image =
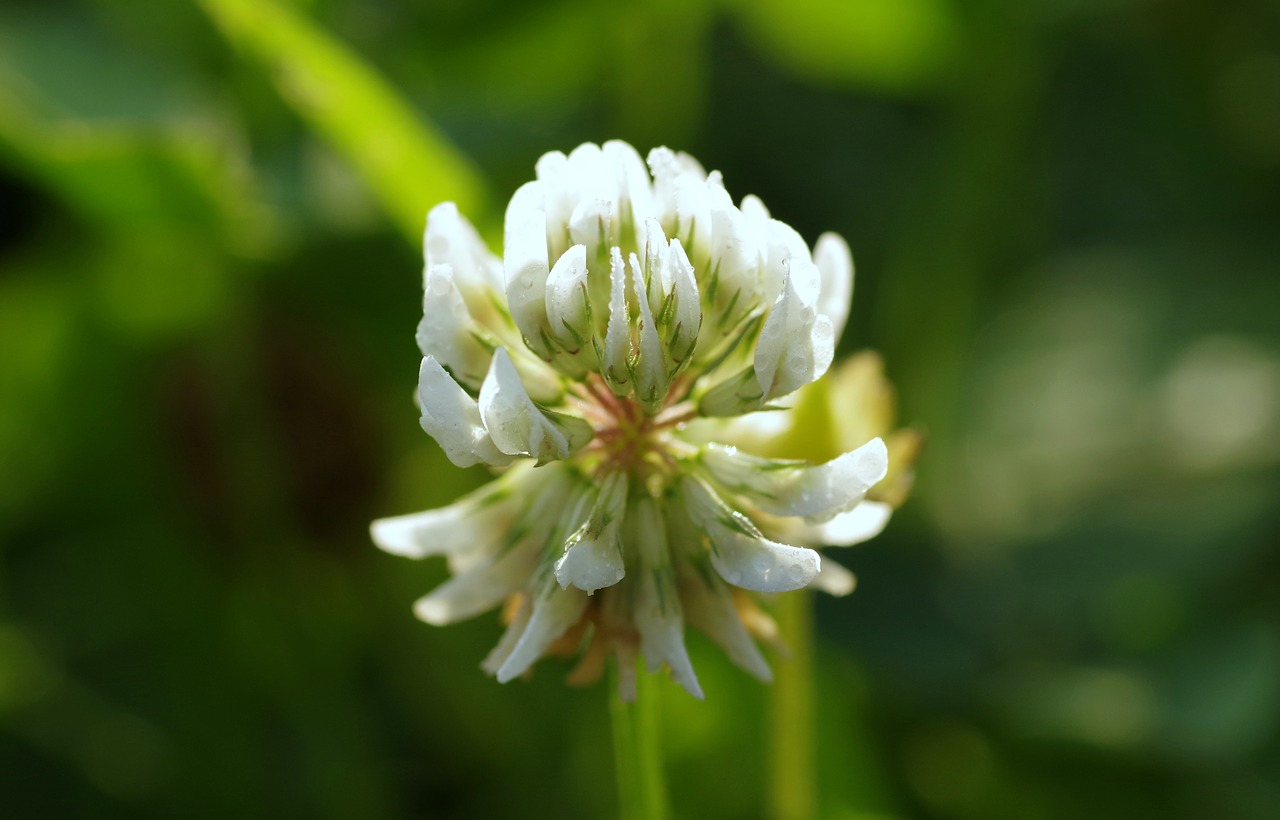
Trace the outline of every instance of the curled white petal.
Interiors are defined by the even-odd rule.
[[[764,263],[761,269],[760,297],[767,304],[775,300],[781,291],[789,267],[793,260],[812,261],[808,245],[796,230],[785,223],[775,219],[767,219],[761,223],[756,223],[764,246]],[[812,287],[812,291],[815,301],[820,286],[816,281]]]
[[[482,563],[454,576],[415,603],[414,613],[427,624],[442,625],[466,619],[493,608],[523,586],[537,562],[537,550],[517,549],[510,551],[495,561]]]
[[[681,598],[685,620],[690,625],[702,631],[724,650],[732,662],[762,681],[769,682],[773,678],[767,663],[739,617],[730,592],[708,566],[705,571],[699,571],[691,561],[680,566],[679,575]]]
[[[576,472],[558,465],[537,471],[517,466],[500,478],[497,489],[483,495],[478,492],[460,501],[472,509],[471,522],[480,526],[458,526],[458,532],[448,536],[441,531],[450,523],[446,520],[433,522],[433,532],[444,538],[450,538],[455,549],[448,557],[453,577],[414,604],[419,619],[434,624],[444,624],[470,617],[492,608],[525,586],[543,554],[546,541],[558,524],[561,512],[586,490]],[[420,541],[423,534],[415,532],[415,537]]]
[[[722,486],[749,499],[753,505],[767,513],[779,516],[801,516],[825,520],[851,509],[862,500],[866,492],[886,476],[888,464],[887,448],[881,439],[876,438],[858,448],[820,465],[765,459],[742,453],[735,448],[717,444],[709,444],[703,451],[702,462],[712,477]]]
[[[456,504],[447,507],[406,515],[378,519],[372,522],[370,530],[372,539],[378,547],[389,553],[414,558],[449,552],[463,548],[474,540],[473,528],[468,520],[470,511]]]
[[[545,652],[548,647],[580,619],[587,604],[587,595],[581,591],[573,588],[564,590],[552,584],[534,604],[528,621],[510,653],[496,671],[497,680],[504,683],[524,673]]]
[[[852,509],[837,515],[828,521],[813,526],[811,543],[836,547],[851,546],[864,542],[880,534],[886,527],[891,517],[893,509],[890,504],[863,500]]]
[[[756,378],[766,400],[788,394],[821,376],[830,365],[834,352],[833,328],[829,318],[817,314],[816,303],[820,288],[818,267],[806,259],[792,258],[787,265],[782,289],[761,330],[755,353],[754,366]]]
[[[669,252],[670,244],[657,218],[650,218],[645,222],[643,235],[644,239],[642,251],[643,262],[646,278],[656,284],[659,297],[666,297],[673,287],[669,265]],[[660,305],[650,305],[656,313],[660,310]]]
[[[708,214],[712,224],[710,257],[710,265],[717,279],[717,290],[733,298],[732,294],[740,293],[731,311],[719,319],[722,324],[731,325],[753,307],[758,298],[761,284],[761,266],[764,260],[749,220],[733,203],[722,185],[718,174],[713,174],[708,185]]]
[[[684,497],[691,519],[705,535],[710,547],[712,564],[723,579],[733,586],[764,592],[779,592],[797,589],[807,585],[820,569],[820,557],[811,549],[780,544],[765,538],[745,516],[731,509],[698,479],[685,479],[682,483]]]
[[[420,423],[424,430],[438,442],[452,463],[460,467],[483,463],[493,466],[503,466],[511,462],[510,455],[503,452],[497,447],[483,424],[478,405],[432,356],[426,356],[422,362],[419,375],[419,397],[422,413]]]
[[[459,213],[455,204],[451,202],[445,202],[436,206],[429,212],[424,237],[424,251],[425,271],[438,264],[449,264],[463,281],[464,286],[471,284],[501,291],[503,285],[501,262],[486,246],[471,223]]]
[[[728,529],[723,529],[713,537],[712,562],[720,576],[731,585],[762,592],[782,592],[801,588],[809,583],[821,568],[821,560],[813,549],[788,546]]]
[[[603,143],[602,152],[605,161],[612,167],[617,193],[619,217],[624,230],[632,231],[637,236],[641,236],[645,223],[656,215],[656,207],[649,175],[643,161],[631,145],[618,139]]]
[[[547,329],[546,302],[545,294],[549,268],[549,252],[547,242],[547,221],[544,200],[544,184],[530,181],[518,189],[507,208],[504,224],[504,265],[507,301],[512,319],[532,348],[541,355],[549,356],[542,338]]]
[[[756,195],[748,194],[741,199],[740,209],[747,218],[757,224],[766,222],[772,217],[764,203]]]
[[[481,386],[478,407],[485,428],[498,450],[509,455],[528,455],[541,461],[566,458],[592,438],[593,430],[588,423],[578,418],[543,410],[529,396],[505,348],[498,348],[493,357],[489,372]]]
[[[607,477],[600,488],[588,520],[572,534],[566,542],[564,552],[554,565],[556,579],[562,588],[573,586],[589,593],[618,583],[625,575],[621,528],[627,508],[627,495],[628,481],[625,473],[617,472]]]
[[[823,564],[821,570],[811,583],[811,587],[815,588],[834,596],[844,596],[852,593],[856,586],[856,578],[854,574],[833,560],[825,560]]]
[[[842,237],[834,233],[824,233],[814,246],[813,259],[821,275],[821,293],[817,302],[817,313],[827,316],[832,324],[833,337],[837,343],[841,337],[849,315],[854,283],[853,259],[848,245]]]
[[[638,315],[638,350],[632,370],[635,379],[634,392],[637,399],[651,412],[657,411],[665,398],[669,382],[661,338],[652,312],[642,269],[637,256],[632,253],[629,258],[632,275],[632,284]]]
[[[370,529],[373,542],[386,552],[412,558],[458,553],[498,539],[509,525],[522,498],[501,484],[490,484],[447,506],[416,513],[379,519],[372,522]]]
[[[549,257],[558,257],[572,243],[567,235],[567,229],[573,212],[582,194],[573,184],[570,178],[568,157],[561,151],[552,151],[543,155],[536,163],[536,180],[544,184],[544,209],[547,221]],[[566,235],[557,236],[557,228],[564,230]]]
[[[566,224],[570,241],[585,246],[589,260],[596,260],[611,247],[615,244],[615,236],[611,213],[614,203],[605,199],[582,199],[578,202]]]
[[[691,156],[682,152],[676,152],[664,146],[651,149],[646,160],[654,181],[653,185],[655,197],[659,208],[664,216],[675,216],[675,181],[683,176],[691,176],[697,180],[705,180],[707,175],[701,165]]]
[[[706,180],[687,173],[676,178],[674,182],[676,221],[673,237],[680,239],[691,259],[700,267],[707,266],[711,260],[712,220],[710,194]]]
[[[481,668],[490,675],[495,675],[509,657],[527,628],[532,611],[532,605],[527,598],[522,598],[511,621],[498,642],[481,663]]]
[[[702,699],[703,694],[688,655],[683,636],[683,615],[668,546],[666,522],[653,499],[644,494],[635,499],[629,511],[627,532],[640,569],[638,576],[633,618],[641,639],[641,649],[651,672],[655,671],[665,662],[670,669],[673,679],[694,697]]]
[[[554,568],[557,580],[562,588],[575,587],[589,593],[617,584],[624,577],[625,571],[621,548],[615,544],[621,540],[616,526],[599,538],[584,539],[573,543],[556,563]]]
[[[619,248],[613,247],[610,257],[610,283],[609,314],[604,346],[603,376],[615,393],[626,396],[630,391],[629,363],[631,351],[631,336],[626,293],[627,272]]]
[[[471,316],[455,281],[455,271],[451,264],[438,263],[428,268],[424,289],[424,314],[417,330],[417,341],[421,351],[439,361],[465,383],[472,386],[478,386],[489,366],[490,351],[480,340],[481,330]]]
[[[545,297],[546,301],[546,310],[551,332],[560,344],[572,351],[584,345],[589,347],[592,330],[590,326],[587,299],[587,279],[588,273],[585,245],[574,245],[557,260],[548,277]]]
[[[611,199],[609,195],[611,187],[607,165],[602,147],[594,143],[586,142],[573,149],[568,156],[568,183],[581,195],[607,201]]]
[[[676,365],[689,361],[696,346],[703,319],[703,315],[699,290],[693,267],[678,240],[671,240],[669,247],[666,267],[672,279],[672,296],[674,300],[674,313],[670,335],[667,343],[669,355]]]

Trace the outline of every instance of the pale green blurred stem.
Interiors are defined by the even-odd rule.
[[[817,793],[814,763],[813,702],[813,605],[811,592],[804,589],[777,596],[773,611],[783,641],[790,650],[790,656],[776,665],[776,678],[769,690],[771,699],[770,788],[771,817],[775,820],[809,820],[816,816]]]
[[[664,820],[669,816],[660,738],[661,705],[658,681],[637,666],[637,689],[635,702],[626,702],[619,696],[616,675],[611,683],[610,707],[620,808],[619,814],[622,820]]]

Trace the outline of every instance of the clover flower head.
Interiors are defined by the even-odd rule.
[[[684,644],[685,623],[706,632],[735,662],[765,681],[771,675],[752,635],[768,637],[768,619],[746,591],[775,594],[816,583],[838,592],[847,586],[839,572],[831,582],[815,549],[777,541],[765,534],[792,533],[794,544],[819,543],[887,473],[887,449],[878,437],[819,463],[755,456],[732,444],[735,420],[770,416],[789,395],[825,374],[848,314],[854,268],[847,244],[835,234],[823,234],[813,248],[751,195],[735,205],[717,172],[707,173],[689,156],[658,147],[644,160],[626,143],[615,141],[542,156],[535,179],[516,190],[505,213],[503,257],[495,257],[451,202],[430,212],[425,233],[424,316],[418,329],[421,424],[460,468],[481,463],[501,472],[493,482],[445,508],[374,521],[372,539],[386,551],[415,558],[444,555],[453,577],[415,604],[425,622],[443,625],[505,604],[507,630],[482,666],[503,682],[524,674],[546,653],[582,653],[571,680],[589,680],[616,653],[625,695],[637,652],[653,672],[665,664],[677,682],[696,697],[703,696]]]

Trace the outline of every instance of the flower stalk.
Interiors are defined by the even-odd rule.
[[[658,681],[651,676],[636,673],[636,698],[630,702],[620,695],[623,688],[615,682],[610,695],[610,710],[621,820],[665,820],[670,816],[661,748],[661,708]]]
[[[773,609],[781,640],[789,649],[790,657],[778,664],[774,684],[770,691],[770,746],[769,797],[772,819],[777,820],[812,820],[816,815],[818,793],[814,763],[813,664],[813,599],[806,589],[777,596]]]

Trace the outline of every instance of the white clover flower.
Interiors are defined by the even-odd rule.
[[[820,579],[823,563],[814,549],[774,541],[762,533],[794,532],[796,543],[816,543],[833,523],[856,515],[869,489],[886,475],[888,451],[879,437],[819,464],[751,455],[715,440],[737,416],[776,409],[778,401],[824,375],[848,314],[853,272],[848,246],[834,233],[820,237],[812,253],[802,238],[750,196],[735,206],[716,171],[708,174],[690,157],[659,147],[644,162],[630,145],[617,141],[546,154],[536,165],[536,179],[517,190],[505,213],[503,259],[495,258],[451,202],[432,209],[426,227],[424,316],[416,336],[424,357],[419,380],[421,423],[458,467],[482,463],[502,471],[495,482],[445,508],[373,522],[372,539],[387,552],[413,557],[446,555],[453,577],[416,603],[418,617],[437,625],[466,618],[507,602],[508,629],[482,666],[502,682],[523,674],[547,652],[585,650],[572,679],[590,679],[611,652],[618,656],[624,691],[638,651],[653,672],[665,664],[677,682],[698,698],[703,696],[683,643],[685,623],[705,631],[738,664],[766,681],[771,675],[751,635],[768,634],[768,620],[743,590],[770,593],[799,589]]]

